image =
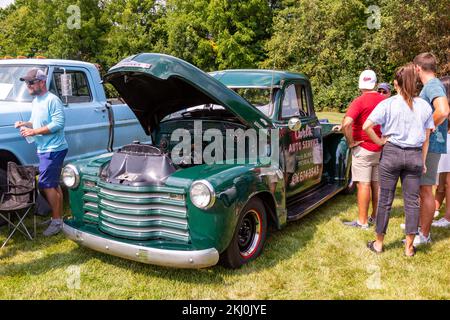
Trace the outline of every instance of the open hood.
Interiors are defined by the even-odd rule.
[[[272,127],[272,121],[246,100],[220,82],[201,70],[183,60],[168,55],[151,53],[144,53],[126,58],[110,69],[103,80],[112,84],[135,114],[147,134],[151,133],[165,116],[189,107],[205,104],[214,104],[221,105],[238,117],[243,124],[255,129]]]

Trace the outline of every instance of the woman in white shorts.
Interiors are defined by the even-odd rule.
[[[446,206],[445,215],[440,219],[432,223],[432,226],[437,227],[446,228],[450,228],[450,161],[450,122],[449,124],[449,129],[447,135],[447,154],[442,154],[439,163],[438,167],[439,179],[439,185],[436,191],[436,210],[438,210],[442,203],[445,197]],[[447,97],[450,102],[450,76],[446,76],[440,79],[444,85],[447,93]]]

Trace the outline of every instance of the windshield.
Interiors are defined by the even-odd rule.
[[[273,93],[270,88],[235,88],[231,87],[234,91],[245,99],[251,104],[268,117],[271,117],[274,107],[273,109],[277,89],[275,87]]]
[[[28,92],[25,82],[20,81],[20,77],[25,76],[29,70],[33,68],[37,68],[41,69],[46,73],[47,67],[28,65],[14,65],[16,66],[8,65],[0,65],[0,100],[6,101],[29,102],[33,100],[33,98]]]
[[[162,122],[169,120],[180,118],[189,117],[192,111],[199,111],[204,110],[208,111],[219,110],[225,110],[224,106],[213,104],[203,104],[205,105],[200,105],[191,107],[175,112],[164,117],[161,121]]]
[[[274,103],[276,94],[280,90],[274,87],[272,95],[271,92],[271,88],[241,88],[229,87],[245,99],[251,104],[268,117],[271,117],[274,109]],[[213,104],[206,104],[192,107],[181,110],[168,115],[161,120],[162,122],[165,121],[178,118],[189,117],[192,111],[198,111],[203,110],[207,111],[220,110],[225,110],[224,106]]]

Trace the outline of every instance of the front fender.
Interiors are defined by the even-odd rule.
[[[255,165],[217,165],[211,166],[201,165],[177,172],[168,179],[166,184],[188,177],[193,181],[200,180],[206,180],[211,183],[215,191],[216,201],[212,207],[206,210],[198,209],[192,203],[187,189],[187,202],[189,217],[189,226],[192,243],[196,248],[214,247],[221,253],[227,248],[232,238],[237,222],[239,214],[250,198],[262,193],[266,196],[271,195],[276,209],[277,225],[285,224],[285,194],[283,176],[277,168],[263,167]]]

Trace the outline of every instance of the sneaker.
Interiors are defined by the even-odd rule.
[[[436,210],[434,213],[434,218],[437,218],[438,217],[440,213],[439,210]]]
[[[376,218],[370,217],[368,219],[368,225],[370,226],[375,225],[376,221]]]
[[[449,228],[450,226],[450,221],[449,221],[444,217],[438,220],[433,222],[432,225],[434,227],[445,228]]]
[[[63,225],[61,220],[57,221],[58,220],[52,220],[49,226],[43,233],[44,236],[50,236],[58,234],[62,229]]]
[[[363,224],[365,225],[360,224],[356,219],[355,221],[345,222],[342,223],[347,226],[359,228],[364,230],[368,230],[369,229],[369,225],[367,224]]]
[[[431,242],[431,234],[428,235],[428,237],[423,236],[423,235],[420,231],[419,234],[415,236],[414,240],[413,245],[417,247],[418,246],[428,244],[432,243]]]

